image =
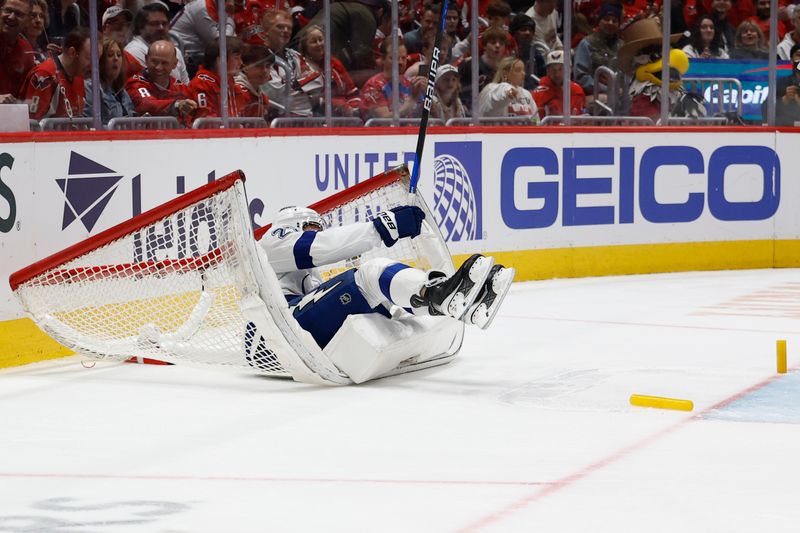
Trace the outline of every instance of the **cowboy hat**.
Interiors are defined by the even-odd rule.
[[[628,25],[621,31],[620,36],[624,44],[620,48],[618,52],[618,67],[624,71],[630,72],[632,58],[638,54],[641,50],[649,46],[660,44],[662,41],[662,33],[660,20],[655,18],[649,17],[636,20]],[[670,42],[673,44],[681,38],[682,34],[670,34]]]

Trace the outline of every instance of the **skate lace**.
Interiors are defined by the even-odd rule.
[[[449,279],[445,273],[438,271],[432,271],[428,273],[429,280],[423,285],[426,289],[426,296],[415,295],[411,297],[410,302],[413,307],[422,307],[427,306],[431,315],[444,315],[435,308],[433,302],[430,298],[431,293],[431,289],[439,286],[446,282]]]

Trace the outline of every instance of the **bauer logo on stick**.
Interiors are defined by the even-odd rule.
[[[430,68],[429,66],[428,78],[424,103],[424,108],[428,111],[430,111],[435,90],[436,74],[437,73],[440,53],[439,46],[433,48],[432,58]]]

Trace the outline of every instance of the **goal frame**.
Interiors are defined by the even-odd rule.
[[[294,380],[311,383],[343,385],[353,382],[294,320],[264,250],[257,242],[271,227],[265,226],[254,231],[246,243],[237,243],[247,250],[243,255],[256,282],[260,303],[243,305],[242,313],[255,324],[273,334],[278,331],[281,335],[269,337],[273,341],[279,336],[277,357],[283,367]],[[17,290],[27,283],[100,248],[145,229],[219,193],[233,189],[238,207],[232,210],[242,228],[252,228],[244,183],[246,179],[244,173],[238,170],[194,190],[40,260],[12,274],[8,282],[25,308],[25,303]],[[211,266],[222,254],[219,247],[197,257],[69,268],[58,273],[68,283],[98,276],[120,277],[188,271],[200,271]],[[409,176],[408,169],[402,166],[371,178],[310,205],[316,210],[323,213],[344,205],[381,188],[398,182],[407,188]],[[451,326],[447,331],[452,338],[448,349],[433,357],[413,357],[399,361],[396,367],[370,378],[392,375],[446,363],[456,355],[463,340],[463,323],[456,332]],[[58,341],[58,329],[52,316],[46,315],[42,320],[33,319]],[[438,241],[438,251],[444,253],[450,269],[454,269],[445,242],[434,223],[432,233]],[[432,222],[432,216],[418,192],[415,199]],[[192,361],[167,356],[162,359],[168,362],[183,363]],[[80,353],[80,342],[69,346]],[[415,198],[410,192],[409,201]],[[94,348],[84,348],[91,353]],[[71,328],[63,324],[65,331]]]

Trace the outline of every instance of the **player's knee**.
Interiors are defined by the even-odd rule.
[[[355,274],[355,281],[357,286],[370,304],[376,306],[385,301],[390,299],[386,293],[388,289],[388,284],[387,279],[391,278],[390,274],[387,278],[387,273],[392,272],[395,265],[400,265],[395,261],[384,258],[375,258],[367,261],[359,266]]]
[[[373,258],[360,265],[356,274],[357,280],[359,277],[359,273],[363,279],[378,279],[384,270],[396,262],[386,258]]]

